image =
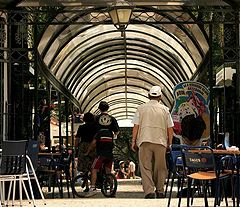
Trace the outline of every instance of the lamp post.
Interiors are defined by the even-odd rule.
[[[125,31],[128,25],[132,14],[133,6],[133,5],[126,1],[122,0],[117,0],[111,5],[110,6],[109,11],[109,15],[114,25],[121,33],[121,37],[123,37],[124,41],[124,69],[125,75],[124,73],[125,79],[124,78],[125,86],[125,92],[126,116],[126,120],[128,116],[127,107],[127,50],[126,37],[126,33]]]

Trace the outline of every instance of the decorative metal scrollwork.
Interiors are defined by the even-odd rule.
[[[154,8],[156,7],[136,7],[133,11],[132,16],[130,20],[131,24],[137,24],[141,23],[150,24],[157,23],[166,24],[170,24],[174,23],[179,24],[198,24],[221,23],[226,23],[226,21],[230,22],[239,23],[239,20],[235,20],[235,14],[233,9],[225,8],[220,8],[218,9],[210,7],[202,7],[198,9],[191,7],[187,7],[184,9],[180,7],[177,7],[173,9],[162,7]],[[11,12],[11,25],[19,24],[18,20],[19,16],[22,16],[26,24],[28,25],[65,24],[92,24],[96,25],[99,24],[109,24],[111,20],[108,14],[107,8],[97,8],[93,9],[88,7],[79,9],[79,8],[45,8],[36,8],[32,8],[28,10],[15,11],[13,9]],[[201,12],[202,18],[197,18]],[[214,12],[214,18],[210,19],[210,18]]]
[[[0,25],[0,45],[3,45],[6,40],[6,32],[4,28],[4,25]]]
[[[20,24],[17,25],[17,30],[15,38],[16,42],[20,45],[27,43],[28,37],[28,28],[25,20],[20,20]]]
[[[6,40],[6,36],[5,25],[4,27],[5,23],[5,19],[2,17],[0,17],[0,45],[3,45]]]

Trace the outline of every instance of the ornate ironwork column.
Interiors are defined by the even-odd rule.
[[[224,31],[224,46],[223,50],[224,54],[224,79],[225,80],[226,73],[227,68],[231,68],[236,71],[232,78],[232,83],[229,87],[225,81],[224,82],[224,132],[230,132],[230,139],[231,144],[239,146],[240,142],[239,143],[240,129],[240,122],[239,124],[240,119],[239,116],[240,102],[239,75],[239,51],[240,53],[239,46],[239,9],[233,11],[225,14]]]
[[[6,63],[4,63],[5,53],[4,47],[6,43],[6,32],[5,21],[7,20],[2,17],[0,17],[0,144],[1,146],[1,141],[5,139],[6,129],[6,120],[5,111],[6,93],[7,89],[6,85],[7,81],[6,72]]]
[[[236,104],[235,109],[236,107],[235,120],[235,130],[236,144],[239,148],[240,144],[240,22],[239,24],[240,16],[240,8],[236,13],[236,38],[237,42],[236,46],[237,54],[236,71],[235,83],[236,93]]]

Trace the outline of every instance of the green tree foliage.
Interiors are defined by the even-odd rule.
[[[132,128],[130,127],[122,127],[120,130],[120,134],[119,134],[117,139],[115,140],[114,155],[115,160],[119,161],[120,160],[125,160],[125,161],[129,159],[135,161],[133,162],[137,163],[137,153],[133,152],[131,149],[132,132]]]

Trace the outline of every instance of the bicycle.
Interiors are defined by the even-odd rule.
[[[96,187],[97,189],[101,189],[102,194],[106,197],[115,197],[115,196],[117,189],[117,180],[114,174],[110,173],[107,173],[106,175],[104,163],[99,170],[99,171],[97,175]],[[85,197],[84,193],[88,191],[88,186],[90,185],[91,175],[91,169],[90,167],[87,169],[89,170],[84,173],[81,173],[74,177],[72,181],[72,188],[73,194],[80,198],[81,198]]]

